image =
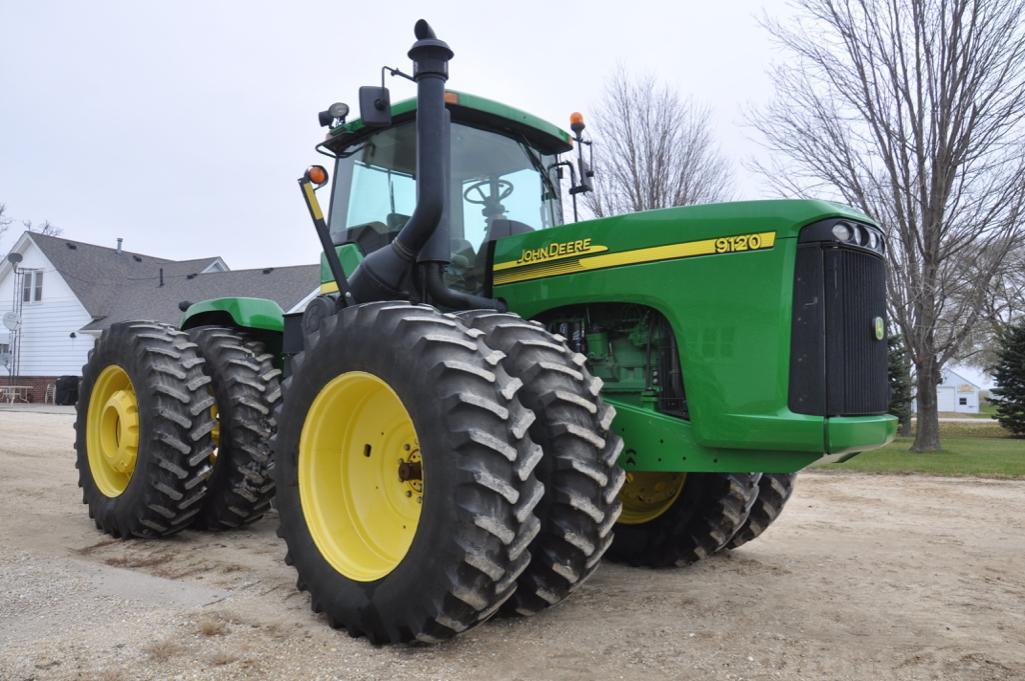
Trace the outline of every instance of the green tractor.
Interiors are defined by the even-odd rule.
[[[752,540],[780,514],[800,469],[816,461],[841,461],[891,441],[897,422],[888,414],[884,239],[870,217],[823,201],[766,201],[683,207],[564,224],[560,179],[568,179],[572,198],[591,189],[581,116],[571,118],[573,135],[512,107],[445,88],[452,51],[422,20],[416,25],[412,76],[417,98],[392,105],[384,85],[360,89],[360,119],[346,122],[348,107],[337,103],[319,116],[329,131],[317,149],[335,160],[328,220],[314,192],[328,182],[327,170],[315,165],[298,181],[323,247],[320,287],[299,312],[286,314],[272,301],[241,297],[205,301],[188,306],[179,328],[147,321],[116,324],[101,337],[83,371],[76,448],[84,499],[98,528],[116,537],[163,537],[188,527],[226,530],[255,521],[275,502],[288,562],[328,623],[376,643],[447,640],[498,613],[531,615],[560,602],[592,574],[603,557],[642,567],[680,566]]]

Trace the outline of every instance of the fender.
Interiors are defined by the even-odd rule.
[[[282,333],[284,326],[284,312],[277,302],[269,299],[246,297],[225,297],[207,300],[194,303],[187,308],[181,320],[180,328],[185,329],[211,324],[225,324],[241,328],[257,329],[265,332]]]

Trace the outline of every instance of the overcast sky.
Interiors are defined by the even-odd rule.
[[[120,235],[129,250],[171,258],[221,255],[233,269],[315,262],[319,249],[295,180],[307,165],[322,159],[312,148],[324,136],[315,114],[335,100],[355,105],[357,87],[375,82],[383,63],[407,69],[414,21],[424,15],[455,51],[448,86],[512,104],[565,127],[570,111],[587,111],[600,95],[604,81],[618,63],[635,72],[648,71],[713,109],[716,136],[724,152],[736,165],[738,197],[759,199],[767,190],[739,165],[754,152],[743,118],[744,106],[762,104],[772,96],[765,69],[778,55],[757,20],[764,14],[785,11],[782,1],[564,3],[523,1],[498,3],[210,2],[64,2],[0,0],[0,200],[15,219],[52,220],[70,238],[112,246]],[[393,101],[413,94],[412,84],[391,78]],[[0,249],[5,251],[14,242],[10,233]]]

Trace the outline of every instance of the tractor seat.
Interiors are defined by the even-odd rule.
[[[397,236],[398,230],[391,230],[384,222],[374,221],[351,227],[347,230],[345,241],[357,244],[365,255],[377,250],[389,244]]]
[[[485,242],[492,241],[516,234],[521,234],[536,231],[527,224],[514,220],[504,219],[493,219],[489,221],[488,228],[485,238]]]
[[[386,215],[386,223],[390,231],[397,232],[407,223],[410,218],[410,215],[402,214],[393,212]]]

